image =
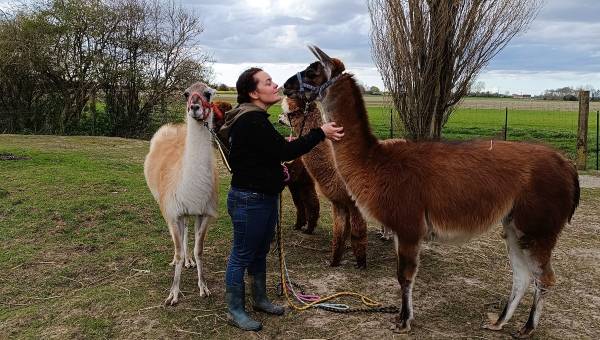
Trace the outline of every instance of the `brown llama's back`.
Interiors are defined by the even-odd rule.
[[[535,217],[524,217],[533,205],[541,210],[537,219],[548,222],[554,228],[559,228],[558,224],[563,223],[570,217],[575,196],[576,172],[568,160],[553,150],[544,146],[522,143],[480,141],[471,143],[455,144],[433,143],[382,143],[364,158],[369,160],[361,170],[353,170],[341,165],[341,171],[347,173],[347,182],[358,202],[370,215],[393,228],[398,220],[412,221],[414,227],[421,230],[413,236],[420,237],[427,232],[426,217],[440,235],[450,236],[454,233],[466,236],[481,233],[494,223],[499,221],[515,207],[514,214],[524,221],[530,221]],[[343,154],[337,154],[339,163],[346,164]],[[561,183],[554,183],[557,178],[561,178]]]

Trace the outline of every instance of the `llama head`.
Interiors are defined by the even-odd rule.
[[[288,96],[300,102],[312,101],[320,95],[323,95],[331,79],[342,74],[345,69],[344,64],[338,59],[330,57],[316,46],[309,46],[309,49],[318,57],[319,61],[311,63],[307,68],[288,79],[284,85],[284,95]]]
[[[286,96],[284,96],[281,102],[282,112],[278,118],[279,123],[286,126],[291,127],[293,123],[289,120],[294,120],[294,118],[301,116],[302,110],[304,106],[304,102],[298,98],[296,99]]]
[[[208,120],[213,108],[210,102],[214,96],[216,90],[201,82],[195,82],[183,92],[187,102],[187,113],[188,117],[200,122],[204,122]]]
[[[306,119],[314,119],[315,114],[319,115],[321,114],[317,107],[316,103],[307,102],[294,97],[284,96],[281,102],[282,112],[278,117],[278,122],[283,125],[290,127],[297,127],[302,125]]]
[[[213,116],[213,128],[216,132],[223,125],[225,121],[224,116],[225,112],[232,110],[232,106],[230,103],[222,101],[216,101],[212,103],[214,115]]]

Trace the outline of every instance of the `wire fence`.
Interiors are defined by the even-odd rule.
[[[571,159],[575,161],[578,129],[578,114],[576,105],[574,111],[556,109],[550,110],[545,107],[515,108],[506,107],[502,108],[474,107],[459,107],[452,115],[442,131],[442,139],[447,140],[492,139],[514,141],[525,141],[546,144],[558,149]],[[599,149],[598,145],[600,109],[589,113],[588,126],[587,169],[594,169],[599,170]],[[387,130],[378,132],[380,138],[404,137],[397,113],[387,107],[385,118]],[[377,133],[378,127],[376,122],[373,126]]]

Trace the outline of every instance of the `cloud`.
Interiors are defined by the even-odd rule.
[[[348,70],[355,72],[360,79],[369,85],[382,86],[382,82],[372,60],[369,35],[370,21],[366,0],[247,0],[243,1],[227,0],[180,0],[181,5],[199,15],[205,27],[198,48],[210,53],[216,61],[217,81],[233,85],[244,65],[263,65],[267,71],[271,69],[283,79],[284,74],[293,73],[314,59],[306,48],[306,44],[316,44],[332,56],[340,57],[345,63]],[[495,81],[499,86],[515,92],[525,83],[533,89],[563,82],[563,86],[589,83],[600,89],[600,80],[594,75],[600,71],[600,23],[598,16],[600,5],[597,0],[566,1],[562,0],[547,0],[528,31],[514,38],[489,64],[480,77],[487,79],[486,85],[492,86]],[[499,74],[506,74],[505,79],[511,79],[516,83],[511,86]],[[0,0],[0,9],[10,1]],[[231,73],[231,69],[241,70],[236,74]],[[525,74],[527,80],[518,79]]]
[[[215,59],[221,63],[239,63],[256,60],[264,62],[302,62],[310,60],[305,48],[307,44],[325,45],[328,50],[341,51],[338,55],[351,61],[370,62],[370,54],[361,53],[361,49],[368,49],[369,22],[366,5],[363,0],[342,1],[338,0],[330,1],[311,0],[301,1],[283,0],[277,1],[261,0],[230,2],[217,3],[206,1],[183,1],[182,4],[197,11],[204,20],[205,30],[201,39],[203,46],[214,54]]]

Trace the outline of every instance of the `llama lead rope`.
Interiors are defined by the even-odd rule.
[[[277,220],[277,248],[279,257],[281,290],[285,296],[289,306],[298,311],[303,311],[308,309],[314,307],[333,312],[343,313],[356,312],[360,311],[365,312],[398,313],[399,309],[395,306],[383,306],[378,302],[364,295],[358,293],[345,291],[321,298],[315,295],[308,295],[303,292],[297,294],[292,288],[293,283],[290,279],[285,260],[285,254],[283,246],[282,235],[281,215],[282,207],[281,193],[279,199],[279,216]],[[366,308],[356,308],[352,309],[348,306],[344,304],[326,303],[326,302],[341,296],[354,296],[359,298]],[[294,297],[304,305],[300,307],[294,303],[290,296],[290,290]]]
[[[213,137],[214,141],[216,144],[225,166],[229,172],[230,173],[232,173],[232,170],[227,159],[225,150],[227,149],[222,143],[221,141],[213,129],[211,129],[208,123],[209,122],[204,122],[204,126],[206,127]]]

